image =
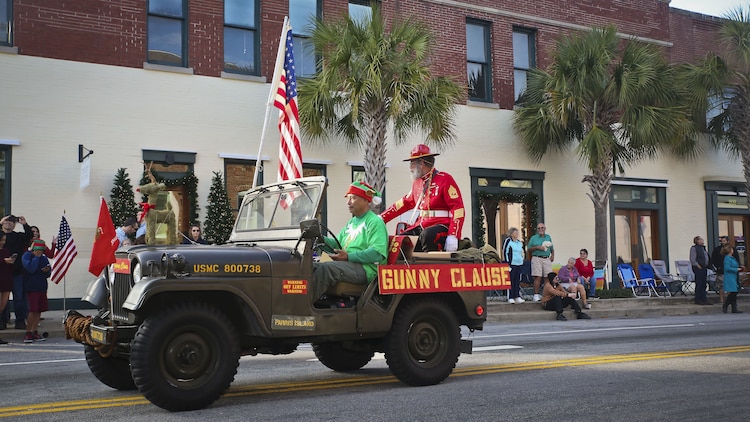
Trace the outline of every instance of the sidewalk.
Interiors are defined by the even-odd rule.
[[[702,314],[722,314],[722,305],[717,294],[708,294],[708,301],[714,305],[707,306],[695,305],[693,296],[654,297],[646,298],[604,299],[589,299],[592,309],[582,310],[590,315],[592,319],[609,318],[635,318],[665,316],[682,316]],[[497,322],[516,323],[536,321],[555,321],[555,312],[542,309],[540,302],[527,301],[521,304],[511,304],[494,298],[488,301],[488,321]],[[738,310],[750,313],[750,295],[743,294],[737,297]],[[570,319],[576,318],[574,312],[568,307],[565,311],[565,315]]]
[[[593,299],[589,301],[593,309],[585,310],[593,319],[610,318],[634,318],[664,316],[682,316],[702,314],[722,314],[722,307],[717,294],[709,294],[708,299],[714,304],[710,306],[700,306],[693,303],[694,298],[690,296],[681,296],[662,298]],[[488,321],[492,322],[519,323],[537,321],[555,321],[555,312],[543,310],[539,302],[526,301],[522,304],[511,304],[494,298],[487,301]],[[64,339],[65,335],[62,321],[65,311],[61,310],[43,312],[39,333],[48,332],[49,338]],[[22,343],[25,331],[13,329],[13,325],[9,324],[7,330],[0,330],[0,338],[11,343]],[[750,295],[742,294],[738,296],[738,309],[750,314]],[[94,315],[97,311],[93,309],[84,309],[78,311],[85,315]],[[575,319],[574,315],[571,309],[566,307],[565,314],[569,319]]]

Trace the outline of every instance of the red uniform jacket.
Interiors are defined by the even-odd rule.
[[[439,224],[448,226],[448,235],[453,235],[460,239],[465,215],[464,207],[460,191],[454,179],[447,173],[433,170],[422,177],[415,180],[412,185],[411,191],[388,208],[380,215],[386,223],[405,212],[413,209],[417,206],[418,217],[415,222],[408,230],[418,226],[425,228]],[[428,184],[424,195],[421,194],[425,188],[425,184]]]

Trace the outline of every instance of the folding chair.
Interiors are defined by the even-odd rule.
[[[652,290],[658,297],[658,294],[653,287],[653,279],[637,279],[635,272],[630,264],[618,264],[617,267],[618,274],[623,284],[623,288],[630,288],[635,297],[650,297]]]
[[[695,294],[695,276],[692,270],[692,266],[689,260],[676,260],[675,265],[679,275],[683,279],[682,290],[683,294]]]
[[[666,285],[671,296],[680,293],[685,294],[682,290],[683,279],[678,276],[668,273],[665,261],[661,260],[655,260],[651,259],[650,263],[654,273],[655,279]]]
[[[521,279],[519,293],[524,300],[533,300],[533,279],[531,275],[531,260],[525,260],[521,268]],[[540,285],[540,292],[541,290],[541,283]],[[542,281],[545,279],[542,277]]]
[[[638,273],[642,280],[651,280],[651,285],[654,290],[658,296],[671,296],[671,293],[667,284],[656,278],[652,266],[648,264],[643,263],[638,265]],[[662,295],[659,295],[658,291],[662,291]]]

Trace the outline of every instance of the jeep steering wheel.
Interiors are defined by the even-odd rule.
[[[323,248],[328,246],[323,239],[322,235],[315,239],[313,245],[313,250],[324,250]],[[324,233],[330,235],[331,238],[333,238],[338,246],[338,249],[343,249],[340,242],[335,235],[326,225],[320,224],[321,227],[324,231]]]

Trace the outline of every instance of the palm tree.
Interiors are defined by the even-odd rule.
[[[567,36],[558,41],[548,71],[537,69],[530,73],[527,88],[514,114],[514,128],[531,159],[538,163],[548,151],[555,150],[564,152],[573,147],[578,158],[592,172],[582,179],[589,187],[589,196],[595,206],[595,238],[596,260],[607,260],[607,212],[612,180],[616,171],[623,172],[624,166],[633,164],[639,160],[656,157],[660,151],[667,150],[688,157],[695,152],[695,142],[691,134],[692,126],[680,102],[679,94],[675,87],[673,69],[666,64],[658,47],[619,38],[614,27],[610,26]]]
[[[750,37],[750,10],[740,7],[728,11],[719,33],[721,40],[726,48],[727,57],[711,53],[697,65],[683,65],[681,75],[690,96],[688,102],[692,107],[691,111],[697,123],[707,129],[714,145],[727,151],[730,155],[738,157],[742,162],[745,179],[745,191],[750,195],[750,112]],[[706,123],[707,112],[713,115]]]
[[[299,81],[299,111],[301,126],[308,139],[316,141],[327,141],[331,135],[344,139],[349,146],[364,147],[364,166],[366,181],[382,192],[386,182],[385,163],[388,127],[391,126],[397,144],[401,144],[414,128],[423,131],[428,141],[438,145],[449,144],[455,140],[454,126],[455,104],[462,97],[464,89],[449,78],[433,76],[427,63],[429,48],[433,43],[433,37],[424,24],[411,18],[386,24],[377,5],[373,4],[372,19],[354,20],[347,16],[336,22],[316,21],[309,37],[320,57],[320,72],[313,77]]]

